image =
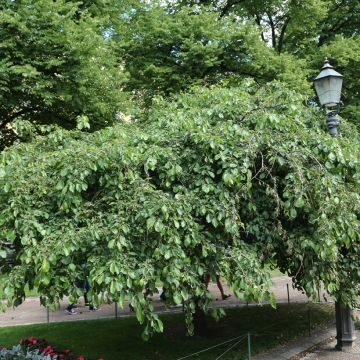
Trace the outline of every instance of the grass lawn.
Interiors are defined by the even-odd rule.
[[[144,342],[140,337],[142,329],[134,317],[128,317],[111,320],[84,321],[39,325],[0,328],[0,345],[10,346],[15,344],[22,338],[33,336],[40,338],[46,338],[51,344],[60,349],[70,348],[78,355],[82,354],[96,360],[101,355],[106,360],[117,360],[121,359],[138,360],[175,360],[190,354],[246,333],[251,332],[252,349],[253,353],[257,353],[286,342],[298,336],[307,336],[309,327],[308,315],[310,315],[312,329],[326,325],[334,320],[334,306],[311,304],[280,305],[276,311],[269,306],[257,307],[245,307],[227,310],[227,316],[218,322],[209,321],[210,334],[206,337],[195,336],[191,337],[186,336],[182,314],[162,315],[165,326],[164,333],[155,335],[150,341]],[[247,343],[246,339],[220,359],[224,360],[238,360],[246,358]],[[214,360],[234,343],[230,343],[188,359]]]

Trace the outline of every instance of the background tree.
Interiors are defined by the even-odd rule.
[[[257,67],[255,77],[259,79],[280,78],[297,88],[297,84],[294,78],[301,79],[306,77],[311,83],[323,64],[325,56],[329,58],[331,63],[345,76],[345,81],[342,98],[345,104],[343,115],[358,126],[359,110],[359,83],[357,74],[360,68],[358,56],[360,52],[360,39],[358,25],[360,21],[360,3],[355,0],[310,0],[302,1],[294,0],[290,1],[278,0],[265,1],[243,0],[225,0],[221,1],[201,0],[184,0],[175,2],[168,2],[166,11],[169,15],[193,9],[193,13],[201,13],[202,9],[211,9],[217,13],[217,19],[222,19],[225,24],[231,23],[234,28],[246,25],[246,28],[257,27],[258,37],[244,44],[252,49],[259,48],[258,43],[260,39],[274,52],[267,52],[266,57],[256,56],[251,57],[251,65]],[[241,54],[236,46],[224,49],[226,54],[236,60],[238,66],[232,69],[238,76],[247,75],[238,59],[246,60],[248,56]],[[216,15],[213,20],[207,21],[218,25],[222,21],[216,21]],[[223,77],[228,75],[225,65],[222,72]],[[301,82],[299,90],[305,91]],[[233,41],[237,36],[234,31]],[[226,30],[233,32],[225,25]],[[274,53],[280,54],[278,58]]]
[[[243,78],[250,76],[262,83],[276,79],[280,79],[305,92],[309,91],[303,62],[297,60],[287,54],[279,56],[261,41],[259,32],[254,24],[244,22],[234,17],[219,18],[219,13],[211,7],[182,7],[175,9],[159,6],[143,6],[135,10],[118,23],[113,36],[118,46],[119,57],[125,61],[125,67],[130,76],[126,88],[148,104],[155,95],[170,96],[186,90],[195,85],[207,86],[212,84],[221,82],[225,79]]]
[[[360,88],[357,74],[360,68],[359,56],[360,50],[360,37],[358,24],[360,20],[360,2],[352,0],[343,0],[339,1],[329,0],[285,1],[280,0],[270,1],[245,1],[229,0],[219,4],[219,12],[224,16],[234,13],[251,21],[253,19],[262,31],[262,39],[273,47],[278,53],[285,52],[290,53],[299,59],[305,60],[307,68],[312,69],[309,73],[309,81],[313,79],[321,67],[325,57],[329,57],[332,64],[345,76],[345,82],[343,90],[343,99],[345,106],[344,115],[358,126],[359,110],[359,94]]]
[[[249,301],[274,300],[269,291],[270,280],[269,267],[276,266],[291,275],[295,285],[314,298],[321,281],[333,297],[345,304],[355,307],[360,274],[357,268],[360,260],[360,189],[359,136],[354,126],[344,120],[341,128],[342,136],[332,139],[324,127],[323,115],[317,108],[305,106],[307,98],[276,82],[260,87],[250,79],[235,88],[194,89],[191,93],[180,95],[170,102],[157,98],[149,112],[133,124],[120,124],[91,134],[61,129],[8,149],[1,154],[0,177],[0,256],[13,262],[11,267],[2,266],[2,272],[8,272],[3,291],[11,305],[21,303],[25,295],[24,288],[36,286],[49,304],[57,303],[64,295],[71,295],[72,302],[82,294],[73,285],[81,271],[81,259],[87,258],[92,288],[90,296],[105,295],[121,304],[128,296],[140,322],[146,322],[144,336],[148,337],[152,330],[162,331],[162,323],[153,311],[152,300],[145,295],[157,292],[156,284],[159,279],[167,290],[168,304],[185,303],[186,321],[192,332],[191,318],[197,306],[216,316],[222,315],[210,307],[211,296],[205,288],[204,278],[212,261],[218,261],[222,274],[237,295]],[[251,232],[253,240],[247,241],[242,232]]]
[[[112,124],[116,119],[116,113],[124,110],[125,98],[122,88],[126,77],[121,66],[121,60],[116,59],[111,47],[111,41],[104,36],[103,20],[88,10],[79,8],[79,4],[74,2],[39,0],[13,1],[1,0],[0,5],[0,37],[1,41],[0,62],[0,149],[13,142],[17,135],[12,124],[17,119],[22,119],[38,125],[43,124],[57,124],[69,129],[75,127],[77,116],[87,116],[93,130]]]

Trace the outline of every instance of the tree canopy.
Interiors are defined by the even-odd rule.
[[[357,24],[360,20],[360,6],[357,0],[317,0],[295,1],[273,0],[269,1],[227,0],[221,1],[199,0],[157,2],[153,5],[139,3],[114,28],[114,37],[121,58],[126,58],[125,65],[130,74],[127,88],[148,100],[157,94],[168,95],[187,89],[195,84],[207,86],[234,77],[242,78],[252,76],[259,82],[263,82],[280,79],[300,91],[315,96],[305,79],[311,83],[318,73],[326,56],[345,78],[342,99],[345,104],[344,115],[358,126],[359,110],[359,85],[357,73],[359,72],[360,37]]]
[[[261,86],[248,78],[236,87],[195,88],[187,94],[177,95],[173,101],[155,98],[152,108],[129,124],[123,123],[92,133],[59,129],[45,136],[35,136],[31,141],[13,146],[2,153],[0,168],[0,254],[11,266],[3,264],[2,271],[9,272],[3,290],[10,304],[19,304],[23,301],[25,285],[36,286],[49,304],[57,303],[65,294],[77,299],[82,294],[73,285],[82,272],[81,261],[87,259],[92,289],[90,295],[96,299],[99,294],[121,304],[128,296],[140,322],[145,322],[144,337],[162,329],[162,323],[153,311],[152,300],[146,295],[157,292],[156,285],[160,279],[167,292],[169,305],[184,302],[188,329],[192,331],[191,319],[196,305],[215,316],[221,315],[210,304],[211,297],[205,288],[204,277],[213,261],[217,261],[223,275],[238,297],[244,296],[248,301],[275,300],[269,292],[270,279],[269,268],[277,266],[292,276],[295,285],[314,297],[321,281],[333,297],[344,304],[355,306],[360,275],[360,186],[359,135],[353,125],[344,120],[341,128],[342,136],[334,140],[325,130],[322,112],[315,106],[306,105],[307,97],[299,94],[277,81]]]
[[[250,75],[260,84],[276,79],[282,81],[298,91],[314,96],[309,84],[318,72],[326,55],[345,78],[342,98],[345,104],[343,115],[358,126],[359,108],[359,82],[358,77],[360,40],[358,31],[359,5],[355,0],[258,1],[236,0],[213,1],[209,0],[159,1],[112,0],[107,2],[91,0],[81,2],[38,0],[14,1],[2,0],[0,20],[0,150],[29,131],[29,123],[39,125],[58,125],[70,130],[80,123],[80,127],[92,131],[116,122],[121,113],[127,113],[133,106],[147,109],[156,95],[171,97],[196,85],[209,86],[216,84],[232,86]]]
[[[286,54],[278,55],[261,40],[259,31],[255,25],[250,22],[239,21],[236,17],[219,18],[218,11],[210,7],[183,7],[173,12],[163,6],[139,8],[117,25],[114,37],[120,57],[125,61],[125,68],[129,73],[129,80],[126,85],[128,90],[132,91],[148,105],[153,97],[157,95],[168,96],[184,91],[195,85],[207,86],[221,82],[227,78],[232,84],[235,78],[254,77],[260,84],[276,79],[282,80],[303,91],[309,92],[309,85],[306,80],[306,72],[304,68],[304,63]]]
[[[86,116],[93,130],[109,125],[116,121],[116,114],[124,110],[126,102],[122,87],[126,77],[121,67],[121,59],[116,58],[110,42],[102,32],[102,18],[94,16],[91,12],[79,8],[79,3],[64,1],[39,0],[13,1],[1,0],[0,5],[0,119],[0,150],[14,141],[18,136],[15,120],[25,120],[37,125],[50,124],[57,124],[69,129],[76,127],[78,116]]]

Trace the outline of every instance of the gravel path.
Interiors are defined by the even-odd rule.
[[[115,304],[102,304],[100,310],[95,312],[90,311],[87,307],[79,305],[76,315],[67,315],[64,310],[68,303],[66,298],[62,301],[58,310],[48,312],[44,307],[40,306],[39,298],[33,297],[25,300],[23,304],[16,308],[10,308],[5,313],[0,313],[0,327],[40,323],[46,323],[49,315],[49,322],[56,322],[80,320],[107,318],[114,318],[116,313],[116,308]],[[308,300],[304,294],[292,288],[291,279],[286,276],[273,278],[273,285],[272,290],[276,295],[278,303],[283,303],[288,301],[287,284],[289,289],[290,302],[307,302]],[[224,283],[224,292],[233,295],[226,300],[221,300],[220,293],[215,283],[210,283],[209,289],[213,295],[215,306],[224,307],[234,307],[247,305],[244,301],[238,300],[227,287]],[[181,306],[169,308],[166,308],[158,295],[153,297],[154,305],[157,312],[174,312],[182,310]],[[117,308],[117,316],[123,316],[130,315],[128,304],[125,302],[124,309]]]

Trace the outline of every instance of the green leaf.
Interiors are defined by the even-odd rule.
[[[290,217],[291,219],[295,219],[297,215],[297,212],[295,208],[291,208],[290,213]]]
[[[186,289],[182,289],[181,291],[181,295],[184,301],[187,301],[189,299],[189,295],[187,290]]]
[[[271,293],[270,296],[270,304],[275,310],[276,308],[276,297],[274,293]]]
[[[158,220],[157,220],[154,227],[155,231],[160,232],[163,230],[163,225],[162,221]]]
[[[16,236],[15,231],[13,230],[11,230],[6,233],[6,238],[7,240],[12,242],[13,241],[15,240]]]
[[[49,276],[45,275],[43,275],[41,279],[41,283],[45,285],[46,286],[48,286],[49,285],[51,280]]]
[[[136,309],[136,315],[137,319],[140,323],[141,324],[143,323],[144,319],[143,315],[143,311],[141,307],[139,306],[137,306]]]
[[[157,332],[163,332],[163,323],[157,316],[155,317],[154,318],[154,327]]]
[[[81,115],[83,116],[79,116],[76,118],[77,128],[78,129],[80,130],[85,129],[90,129],[90,125],[89,118],[85,115]]]
[[[155,217],[151,217],[147,219],[147,229],[151,229],[154,225],[156,221],[156,218]]]
[[[71,263],[68,265],[69,270],[73,272],[77,271],[76,270],[76,268],[75,264]]]
[[[234,183],[232,175],[230,173],[226,172],[225,174],[224,172],[223,179],[224,183],[227,185],[233,185]]]
[[[65,185],[63,181],[61,179],[57,184],[55,188],[58,190],[62,190],[63,189]]]
[[[114,280],[112,280],[110,284],[110,292],[111,294],[115,294],[117,289],[116,281]]]
[[[119,274],[119,270],[116,264],[115,263],[111,263],[110,266],[110,270],[111,274]]]
[[[302,208],[304,205],[304,201],[302,197],[298,197],[295,202],[294,205],[294,206],[298,208]]]
[[[182,302],[182,298],[180,293],[176,292],[173,295],[173,299],[175,304],[180,304]]]
[[[42,268],[42,272],[47,273],[49,271],[50,267],[50,264],[49,263],[45,258],[42,263],[41,270]]]

